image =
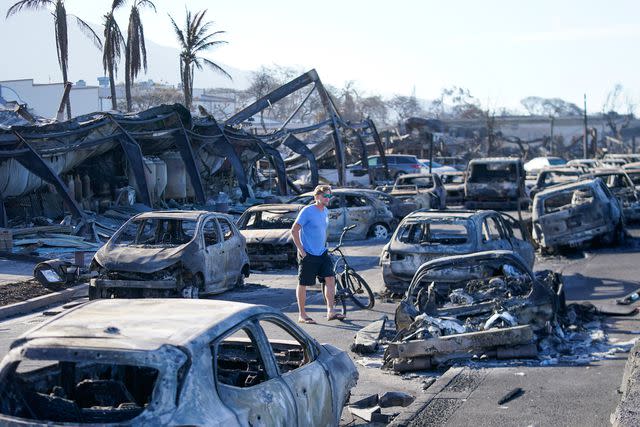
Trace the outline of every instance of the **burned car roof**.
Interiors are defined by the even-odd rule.
[[[489,251],[485,251],[468,254],[448,256],[435,259],[426,262],[420,266],[414,277],[414,282],[420,273],[431,269],[454,263],[469,263],[473,261],[477,261],[489,259],[507,259],[519,265],[528,274],[533,277],[533,272],[526,264],[522,257],[513,251],[507,250],[493,250]]]
[[[543,190],[536,194],[536,198],[542,198],[555,193],[565,191],[571,189],[593,185],[598,178],[583,178],[581,180],[564,184],[559,184],[548,188]]]
[[[247,208],[247,212],[260,211],[274,211],[293,212],[301,209],[306,206],[302,204],[286,203],[288,204],[262,204],[253,206],[248,209]]]
[[[523,161],[519,158],[515,157],[493,157],[489,158],[479,158],[473,159],[469,161],[469,164],[482,163],[504,162],[508,162],[515,163],[521,162]]]
[[[187,210],[169,210],[167,211],[159,211],[145,212],[137,215],[136,218],[139,219],[151,219],[158,218],[175,219],[194,220],[198,220],[202,216],[208,214],[225,215],[220,213],[201,210],[193,210],[195,211]]]
[[[177,346],[187,346],[198,336],[216,326],[221,334],[243,319],[259,313],[278,313],[275,309],[265,306],[226,301],[166,299],[105,299],[93,301],[66,312],[27,332],[12,344],[12,348],[32,340],[55,340],[56,345],[77,347],[122,348],[132,350],[154,350],[165,344]]]

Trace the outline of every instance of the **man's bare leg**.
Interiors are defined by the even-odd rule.
[[[335,277],[331,276],[331,277],[324,277],[325,283],[325,297],[327,304],[327,319],[335,315],[334,304],[335,306]]]
[[[306,302],[306,286],[301,286],[303,285],[298,284],[296,290],[296,295],[297,301],[299,308],[299,321],[304,321],[309,317],[306,312],[305,304]]]

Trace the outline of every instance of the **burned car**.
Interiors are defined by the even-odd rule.
[[[556,185],[577,181],[582,174],[582,171],[576,168],[547,168],[541,170],[538,174],[535,184],[530,190],[529,195],[532,198],[539,192],[546,188]]]
[[[465,186],[465,209],[508,209],[517,207],[518,203],[527,204],[525,192],[525,181],[526,175],[521,158],[482,158],[471,160],[468,165]]]
[[[252,207],[243,213],[236,223],[246,242],[251,268],[273,268],[287,266],[296,264],[297,251],[291,235],[291,229],[299,212],[304,206],[300,204],[265,204]]]
[[[69,310],[26,333],[15,341],[0,365],[0,425],[97,425],[112,424],[132,426],[188,425],[212,426],[283,425],[316,426],[338,425],[343,406],[358,377],[356,368],[346,353],[329,345],[321,345],[280,312],[270,307],[233,302],[206,300],[193,301],[152,299],[138,300],[111,300],[93,301]]]
[[[594,179],[584,179],[573,183],[552,187],[537,194],[534,199],[532,209],[533,238],[544,252],[553,252],[561,247],[568,246],[577,247],[596,238],[601,238],[607,244],[624,238],[624,216],[619,202],[600,178]]]
[[[386,205],[368,192],[355,189],[332,189],[333,196],[328,207],[329,211],[329,226],[327,234],[329,240],[337,240],[345,227],[356,225],[356,227],[345,236],[350,239],[363,239],[367,237],[378,239],[387,239],[397,223],[392,213]],[[292,198],[288,203],[308,205],[314,202],[313,193],[309,192]]]
[[[139,214],[128,220],[94,256],[91,267],[100,276],[91,280],[89,291],[89,298],[173,297],[196,298],[201,294],[214,294],[244,284],[244,278],[249,276],[249,261],[245,240],[229,216],[207,211],[156,211]]]
[[[636,190],[635,185],[631,179],[625,171],[621,169],[606,169],[595,169],[583,177],[599,178],[604,182],[611,192],[618,200],[622,207],[625,219],[631,221],[640,220],[640,199]]]
[[[440,257],[491,250],[512,250],[520,254],[529,268],[533,266],[535,258],[533,245],[529,242],[527,233],[515,219],[506,214],[488,210],[486,211],[416,211],[405,218],[399,225],[388,244],[383,248],[380,260],[385,287],[392,293],[402,293],[406,290],[416,271],[423,263]]]
[[[414,201],[416,209],[445,209],[446,205],[446,191],[441,179],[437,174],[419,173],[421,174],[405,174],[398,177],[392,187],[386,186],[376,188],[382,191],[387,192],[401,201],[409,203]]]
[[[564,291],[561,275],[549,271],[533,272],[519,255],[511,251],[487,251],[472,254],[451,256],[430,261],[422,265],[417,271],[406,294],[396,310],[395,323],[398,334],[395,343],[390,344],[385,356],[388,364],[402,363],[405,358],[415,358],[414,365],[432,365],[444,362],[450,358],[471,357],[476,351],[485,354],[510,352],[511,357],[537,355],[533,332],[545,331],[565,305]]]
[[[440,176],[446,191],[446,202],[450,205],[464,204],[464,194],[465,172],[442,172]]]

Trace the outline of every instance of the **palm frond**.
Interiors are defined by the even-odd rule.
[[[221,67],[212,61],[205,58],[199,58],[207,65],[214,70],[222,74],[227,77],[231,80],[233,80],[232,76],[225,70]]]
[[[102,42],[100,38],[92,28],[84,21],[80,18],[74,15],[69,14],[68,16],[75,17],[76,23],[83,34],[95,45],[97,49],[102,49]]]
[[[158,12],[157,11],[155,4],[152,1],[148,0],[137,0],[136,3],[138,7],[148,7],[152,8],[154,12]]]
[[[52,0],[21,0],[12,5],[8,10],[6,14],[6,18],[14,15],[24,10],[37,10],[54,4]]]
[[[111,8],[111,11],[113,11],[120,8],[121,7],[126,3],[126,0],[113,0]]]
[[[186,47],[186,41],[184,35],[182,31],[178,26],[173,18],[169,15],[168,15],[172,24],[174,31],[179,42],[182,48]]]

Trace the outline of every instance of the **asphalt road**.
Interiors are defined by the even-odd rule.
[[[627,354],[619,354],[612,358],[592,363],[586,366],[556,366],[548,367],[511,365],[507,363],[497,367],[481,367],[470,370],[466,391],[457,395],[457,399],[443,398],[426,408],[417,425],[485,425],[489,426],[518,425],[559,425],[594,426],[607,425],[619,398],[618,391]],[[632,239],[626,247],[613,249],[599,248],[573,252],[563,256],[540,258],[536,261],[536,269],[550,269],[563,272],[568,301],[587,300],[604,302],[624,295],[640,287],[636,279],[640,274],[638,258],[639,239]],[[377,299],[375,309],[349,312],[347,321],[326,321],[324,302],[319,290],[311,288],[308,292],[309,314],[317,321],[318,325],[301,325],[304,329],[321,342],[328,343],[347,350],[356,332],[362,327],[386,314],[392,320],[395,303]],[[295,320],[297,316],[295,297],[296,269],[253,272],[246,288],[226,293],[214,298],[271,305],[281,310]],[[398,376],[381,371],[377,366],[381,361],[381,354],[368,359],[349,353],[358,367],[361,376],[357,386],[352,392],[353,399],[387,391],[403,391],[416,396],[423,393],[423,382],[431,376],[438,376],[441,372],[423,373],[419,375]],[[348,243],[345,251],[355,269],[367,280],[375,292],[383,290],[378,258],[384,242],[364,241]],[[0,323],[0,356],[5,355],[11,341],[27,330],[65,308],[61,306]],[[612,317],[608,319],[608,334],[612,340],[627,341],[640,331],[639,317],[628,317]],[[506,405],[497,405],[497,400],[514,387],[522,387],[525,394]],[[631,234],[640,238],[640,230],[634,229]],[[344,423],[351,423],[351,419],[345,415]],[[392,413],[393,409],[384,412]]]

